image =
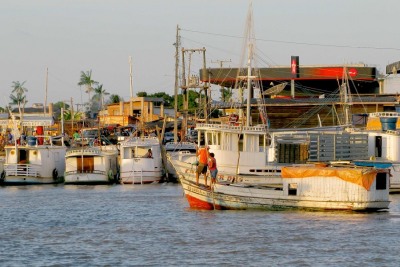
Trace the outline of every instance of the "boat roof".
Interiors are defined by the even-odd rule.
[[[121,143],[121,147],[142,146],[158,146],[160,145],[159,141],[157,137],[145,136],[143,137],[131,137],[127,139]]]

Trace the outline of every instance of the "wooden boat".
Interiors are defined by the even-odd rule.
[[[364,167],[327,167],[323,168],[307,165],[299,165],[295,166],[282,168],[282,185],[266,186],[237,183],[218,182],[210,187],[199,185],[187,178],[187,174],[183,172],[179,173],[182,186],[186,197],[191,208],[209,210],[216,209],[220,210],[227,209],[239,210],[256,209],[276,210],[285,209],[337,210],[366,211],[386,210],[389,206],[389,171],[385,169],[379,169]]]
[[[62,182],[65,169],[65,161],[64,159],[67,147],[55,137],[42,135],[38,135],[34,137],[29,137],[28,142],[24,144],[6,145],[5,148],[5,160],[3,170],[0,177],[0,184],[7,185],[43,184],[50,184]]]
[[[158,182],[162,179],[164,172],[162,163],[161,146],[157,137],[143,136],[145,137],[131,137],[124,141],[120,145],[120,182],[124,184],[140,184]],[[149,150],[152,152],[152,156],[148,158],[147,154]]]
[[[108,146],[77,147],[69,149],[65,156],[66,168],[64,180],[64,184],[108,184],[116,182],[118,175],[118,149],[113,145],[106,145]]]

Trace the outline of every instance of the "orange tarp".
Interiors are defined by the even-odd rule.
[[[376,170],[372,169],[358,168],[360,169],[352,168],[342,168],[328,167],[324,168],[318,167],[305,167],[297,166],[295,167],[283,167],[281,171],[282,178],[299,178],[322,177],[336,177],[348,182],[354,183],[363,187],[367,190],[369,190],[372,184],[375,179],[377,172]]]
[[[372,118],[368,118],[366,129],[369,130],[380,130],[382,129],[382,125],[379,117],[370,117]],[[396,124],[396,129],[399,129],[400,127],[400,120],[398,120]]]

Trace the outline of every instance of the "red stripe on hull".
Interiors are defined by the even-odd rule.
[[[213,204],[209,203],[205,201],[200,200],[192,196],[188,195],[186,195],[186,197],[188,201],[191,208],[198,209],[209,210],[213,210],[214,208]]]

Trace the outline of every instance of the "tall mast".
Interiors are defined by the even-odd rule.
[[[175,77],[174,96],[174,142],[178,142],[178,126],[177,122],[178,102],[178,93],[179,81],[178,83],[179,77],[178,73],[179,71],[179,47],[180,43],[179,30],[179,25],[177,25],[176,31],[176,35],[175,50],[176,48],[175,55]]]
[[[44,107],[44,114],[46,114],[47,100],[48,84],[48,69],[46,66],[46,70],[45,85],[45,92]]]

